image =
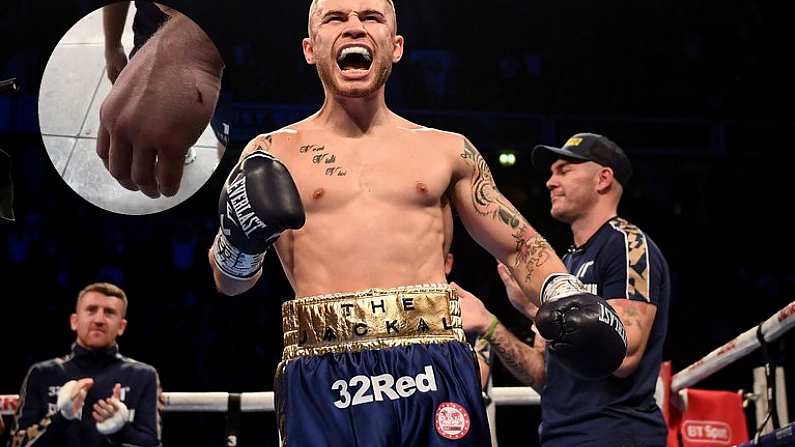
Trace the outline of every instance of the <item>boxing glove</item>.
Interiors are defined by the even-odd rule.
[[[221,193],[218,206],[220,223],[220,228],[212,249],[215,261],[221,272],[234,279],[243,280],[253,277],[260,269],[266,252],[285,229],[299,229],[305,224],[305,214],[299,193],[293,179],[284,165],[272,155],[263,151],[255,151],[242,159],[231,172]]]
[[[626,356],[627,344],[624,326],[615,310],[602,298],[586,291],[584,286],[575,276],[568,274],[553,274],[544,281],[541,293],[542,303],[535,318],[535,323],[541,336],[547,340],[547,349],[550,355],[567,370],[577,377],[588,380],[595,380],[607,377],[618,369]]]

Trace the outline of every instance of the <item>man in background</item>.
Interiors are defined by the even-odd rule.
[[[20,401],[11,435],[10,447],[36,446],[95,447],[117,445],[160,446],[161,422],[157,405],[160,388],[158,374],[153,367],[120,355],[116,340],[126,329],[127,297],[123,290],[111,283],[95,283],[87,286],[78,295],[75,312],[70,317],[70,328],[76,332],[76,340],[69,355],[34,364],[28,372],[20,392]]]
[[[542,425],[539,431],[543,447],[590,446],[622,447],[626,446],[665,447],[667,433],[662,414],[654,398],[667,326],[670,283],[667,263],[660,250],[643,231],[617,216],[617,209],[624,190],[632,175],[631,163],[621,148],[604,136],[587,133],[572,136],[562,148],[539,146],[533,152],[533,166],[550,176],[546,184],[552,201],[551,216],[569,225],[575,242],[563,259],[566,266],[593,293],[606,298],[624,322],[627,340],[627,355],[621,366],[610,376],[597,380],[584,380],[562,366],[548,353],[577,335],[576,330],[566,337],[566,324],[561,324],[559,340],[529,346],[516,338],[490,314],[479,300],[470,294],[460,293],[463,323],[485,333],[500,359],[516,377],[541,393]],[[508,289],[508,295],[514,305],[526,307],[526,302],[507,271],[503,269],[500,274]]]

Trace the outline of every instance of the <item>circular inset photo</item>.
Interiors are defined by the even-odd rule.
[[[41,83],[38,106],[40,128],[44,144],[55,169],[72,189],[90,203],[111,212],[134,215],[151,214],[174,207],[197,192],[215,171],[224,149],[224,129],[213,129],[210,123],[217,101],[223,64],[217,49],[207,35],[189,18],[172,9],[159,7],[154,2],[115,2],[85,16],[62,37],[49,59]]]

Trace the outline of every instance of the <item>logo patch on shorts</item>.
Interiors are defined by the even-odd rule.
[[[438,434],[443,437],[452,440],[457,440],[462,438],[468,434],[470,427],[470,417],[466,409],[461,405],[451,402],[441,402],[437,408],[435,414],[435,427]]]

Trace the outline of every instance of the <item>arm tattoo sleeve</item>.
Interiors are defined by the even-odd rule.
[[[627,306],[622,306],[623,310],[622,321],[624,322],[624,326],[627,327],[636,326],[642,329],[641,321],[640,317],[640,313],[631,303]]]
[[[466,140],[464,146],[464,152],[460,155],[470,166],[473,170],[472,183],[472,198],[474,208],[478,214],[496,219],[514,229],[518,229],[522,225],[526,223],[519,212],[507,202],[498,190],[494,182],[490,169],[483,158],[470,142]]]
[[[492,347],[496,350],[497,355],[509,371],[518,379],[525,384],[532,386],[537,382],[536,373],[543,371],[544,365],[543,354],[530,347],[511,334],[501,323],[499,323],[493,336],[491,342]]]
[[[532,275],[537,268],[542,266],[549,258],[554,251],[546,240],[540,234],[536,233],[529,235],[527,230],[524,234],[517,232],[514,236],[516,243],[516,249],[517,255],[514,267],[518,267],[523,262],[527,271],[525,277],[526,282],[530,282]]]
[[[472,180],[472,199],[474,208],[478,214],[498,220],[512,229],[515,242],[516,260],[513,267],[517,268],[520,264],[525,264],[527,270],[526,279],[529,282],[533,272],[549,259],[550,253],[555,253],[545,239],[531,229],[530,225],[521,215],[504,197],[498,190],[494,181],[490,170],[484,159],[469,141],[465,140],[463,152],[461,156],[470,166],[473,171]]]

